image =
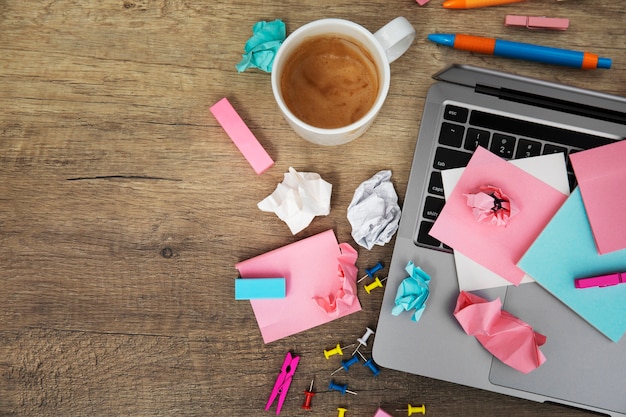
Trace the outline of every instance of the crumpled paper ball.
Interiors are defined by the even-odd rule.
[[[390,241],[398,228],[401,213],[396,192],[390,180],[392,174],[390,170],[384,170],[378,172],[371,178],[360,184],[355,191],[353,198],[347,210],[347,217],[352,227],[352,236],[357,244],[370,250],[375,244],[382,246]]]
[[[500,188],[489,185],[479,186],[479,192],[472,194],[463,194],[467,199],[467,203],[472,209],[473,215],[477,222],[483,223],[487,223],[498,226],[506,226],[509,220],[516,215],[519,211],[516,205]]]
[[[338,268],[337,273],[340,286],[336,292],[324,297],[317,296],[313,297],[314,302],[327,314],[339,318],[341,314],[352,306],[357,298],[356,277],[358,270],[356,263],[358,255],[356,250],[346,243],[341,243],[339,247],[341,254],[338,259]]]
[[[403,312],[416,309],[410,319],[415,322],[419,321],[425,309],[427,300],[430,294],[429,285],[431,278],[428,274],[419,267],[414,265],[411,260],[407,265],[405,269],[409,276],[402,281],[398,288],[395,299],[395,306],[392,310],[392,315],[397,316]]]
[[[301,173],[290,167],[288,172],[284,174],[283,182],[278,185],[273,193],[257,204],[259,209],[266,212],[273,212],[286,223],[294,235],[304,229],[311,223],[315,216],[328,215],[330,211],[330,203],[332,191],[332,185],[321,178],[319,174],[305,172]]]
[[[279,48],[286,37],[286,28],[284,23],[279,19],[269,22],[261,21],[254,24],[252,29],[253,33],[252,37],[246,42],[242,59],[236,66],[237,72],[242,72],[249,68],[256,68],[266,72],[271,72],[274,58]]]

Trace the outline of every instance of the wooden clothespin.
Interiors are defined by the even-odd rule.
[[[569,26],[569,19],[565,18],[556,18],[532,16],[508,15],[505,18],[505,26],[521,26],[531,29],[566,30]]]

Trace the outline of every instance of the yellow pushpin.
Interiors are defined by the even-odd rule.
[[[425,405],[417,406],[412,406],[408,403],[408,409],[396,410],[397,411],[407,411],[409,417],[413,414],[420,414],[425,415],[426,411]]]
[[[338,417],[343,417],[345,416],[345,412],[348,410],[344,408],[337,408],[338,412]]]
[[[337,345],[334,349],[328,350],[324,350],[324,356],[329,360],[330,356],[337,355],[343,355],[342,347],[338,343]],[[354,344],[350,344],[352,345],[345,346],[344,349],[347,348],[354,346]]]
[[[370,294],[372,290],[378,287],[383,287],[383,286],[382,282],[386,280],[388,278],[384,278],[381,280],[377,277],[376,277],[373,282],[364,286],[365,289],[368,294]]]

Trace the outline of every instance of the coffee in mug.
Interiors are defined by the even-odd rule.
[[[385,25],[374,34],[356,23],[341,19],[321,19],[303,25],[286,38],[274,58],[271,77],[272,90],[279,109],[288,123],[300,137],[314,143],[324,145],[340,145],[351,141],[363,134],[371,125],[379,112],[388,94],[391,73],[389,65],[409,48],[415,37],[415,30],[406,18],[398,17]]]
[[[329,129],[347,126],[361,119],[375,103],[379,88],[379,76],[377,67],[371,55],[365,47],[356,40],[339,34],[326,34],[309,38],[301,43],[286,59],[280,81],[284,102],[294,115],[307,124],[320,128]]]

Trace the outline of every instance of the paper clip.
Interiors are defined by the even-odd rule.
[[[279,415],[284,402],[294,374],[300,358],[299,356],[292,357],[291,353],[287,351],[286,357],[283,364],[265,408],[266,412],[268,410],[278,395],[278,403],[276,411],[276,415]]]
[[[417,414],[418,413],[423,415],[426,413],[426,409],[424,405],[418,406],[419,407],[411,406],[411,404],[408,404],[408,409],[395,410],[398,411],[407,411],[409,417],[410,416],[415,413]]]
[[[569,26],[569,19],[565,18],[555,18],[531,16],[507,15],[504,22],[505,26],[522,26],[531,29],[541,29],[562,30],[566,30]]]

